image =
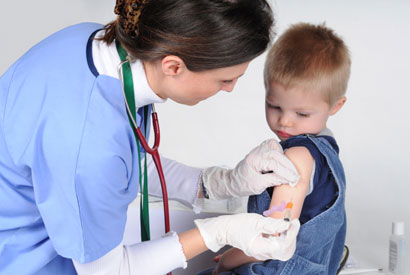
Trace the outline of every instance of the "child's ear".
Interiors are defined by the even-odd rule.
[[[344,95],[343,97],[336,101],[336,102],[333,106],[330,111],[330,115],[333,115],[337,113],[342,107],[345,103],[346,102],[346,98]]]
[[[180,74],[187,69],[185,64],[183,60],[180,57],[172,55],[167,55],[169,56],[165,56],[161,61],[161,64],[162,70],[165,75],[169,75],[174,76]]]

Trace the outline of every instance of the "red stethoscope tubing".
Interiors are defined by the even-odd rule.
[[[147,153],[151,154],[159,176],[162,192],[163,197],[164,213],[165,233],[170,232],[170,223],[169,212],[168,197],[165,179],[161,163],[159,154],[158,149],[160,142],[160,131],[158,119],[157,115],[155,111],[154,104],[152,104],[152,120],[154,131],[154,138],[155,136],[154,144],[152,148],[149,147],[148,143],[145,138],[141,131],[140,127],[138,127],[133,117],[128,103],[126,94],[124,84],[122,69],[123,69],[122,65],[127,62],[130,62],[130,57],[125,53],[120,53],[126,50],[122,49],[121,51],[121,45],[116,48],[120,56],[124,54],[127,57],[118,65],[118,72],[120,77],[124,98],[126,104],[127,112],[131,121],[132,121],[132,126],[134,133],[138,138],[142,146]],[[173,275],[170,271],[167,275]]]
[[[161,163],[159,154],[158,149],[160,142],[160,131],[157,113],[156,114],[155,109],[152,112],[152,120],[154,131],[154,138],[155,136],[154,144],[152,148],[150,148],[146,140],[139,127],[132,127],[135,133],[140,141],[142,146],[147,153],[151,154],[157,170],[160,180],[163,198],[164,211],[165,233],[168,233],[170,230],[170,224],[169,213],[168,198],[167,189],[164,175]],[[170,271],[167,275],[173,275]]]
[[[139,127],[133,127],[133,129],[145,151],[151,155],[159,175],[163,197],[164,211],[165,233],[168,233],[170,230],[170,225],[169,210],[167,189],[164,175],[162,167],[158,150],[159,145],[160,141],[160,131],[157,113],[154,110],[152,113],[152,119],[154,131],[154,135],[155,139],[153,147],[151,149],[147,142]]]

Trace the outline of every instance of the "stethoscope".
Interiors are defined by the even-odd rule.
[[[137,137],[145,151],[152,156],[154,162],[159,176],[162,190],[164,209],[165,233],[168,233],[170,230],[170,223],[169,214],[168,197],[166,184],[158,150],[160,142],[160,131],[157,113],[156,113],[155,109],[154,104],[151,104],[152,114],[152,120],[154,131],[154,135],[155,139],[153,147],[151,149],[140,128],[137,124],[132,114],[127,98],[127,94],[129,94],[131,99],[134,100],[134,90],[126,89],[130,87],[124,84],[128,81],[132,83],[132,76],[125,79],[123,70],[129,68],[124,68],[124,64],[128,63],[131,64],[132,60],[131,58],[122,46],[117,42],[117,48],[121,61],[117,68],[121,83],[122,87],[123,94],[128,116],[131,122],[134,133]],[[128,72],[131,72],[130,68]]]

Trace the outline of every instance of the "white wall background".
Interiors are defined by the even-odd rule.
[[[406,238],[410,243],[410,110],[409,106],[410,96],[410,1],[364,0],[359,1],[347,0],[328,1],[324,0],[274,0],[272,4],[277,20],[277,34],[281,33],[289,24],[301,21],[316,23],[325,22],[344,38],[352,53],[352,75],[347,94],[348,100],[343,110],[330,120],[329,126],[335,133],[341,149],[341,155],[346,171],[348,188],[346,203],[348,218],[348,244],[362,250],[375,265],[386,266],[388,241],[392,221],[401,220],[407,222]],[[205,166],[223,164],[233,166],[252,148],[265,139],[273,137],[265,122],[264,113],[264,92],[262,76],[264,55],[252,62],[246,75],[241,78],[232,94],[222,93],[194,107],[181,106],[170,101],[157,107],[162,133],[161,154],[195,166]],[[105,23],[114,18],[113,11],[115,0],[44,0],[34,1],[25,0],[21,1],[0,1],[0,74],[36,42],[65,26],[84,21]]]

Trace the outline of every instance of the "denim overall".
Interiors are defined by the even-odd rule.
[[[303,135],[294,138],[307,138],[311,140],[325,158],[337,185],[338,189],[338,196],[330,208],[316,216],[302,225],[298,234],[296,251],[292,258],[287,261],[272,260],[247,264],[240,266],[232,271],[220,273],[226,275],[240,274],[247,275],[260,274],[305,275],[336,274],[341,259],[345,241],[346,229],[346,217],[344,204],[345,198],[345,176],[342,164],[337,153],[326,139],[322,136]],[[262,194],[249,197],[248,212],[252,212],[262,214],[264,210],[269,209],[271,198],[266,190]],[[203,275],[208,273],[199,273]]]

